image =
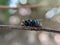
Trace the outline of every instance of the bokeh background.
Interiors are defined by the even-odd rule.
[[[45,27],[46,27],[54,29],[59,29],[60,31],[60,8],[59,3],[60,5],[60,0],[24,0],[26,1],[22,0],[1,0],[0,3],[0,5],[12,7],[23,6],[28,5],[43,4],[49,5],[44,7],[43,5],[43,7],[31,8],[26,8],[22,7],[17,10],[9,9],[0,9],[0,25],[20,25],[20,22],[24,19],[36,19],[40,20],[44,28]],[[59,33],[55,33],[42,31],[30,31],[28,30],[29,31],[24,30],[26,31],[18,30],[11,30],[10,32],[8,28],[8,30],[4,29],[5,30],[0,30],[0,45],[60,45],[60,34]]]

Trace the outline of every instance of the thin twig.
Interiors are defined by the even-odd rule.
[[[47,5],[49,4],[36,4],[34,5],[28,5],[22,6],[14,7],[12,8],[12,7],[0,5],[0,9],[11,9],[15,9],[15,10],[22,7],[28,8],[32,8],[43,7],[52,7],[52,6]],[[60,5],[55,5],[58,6],[60,6]],[[54,7],[55,7],[54,5],[53,8]]]
[[[0,25],[0,30],[25,30],[36,31],[45,31],[49,32],[60,33],[60,30],[50,29],[44,29],[40,27],[31,27],[21,26],[9,25]]]

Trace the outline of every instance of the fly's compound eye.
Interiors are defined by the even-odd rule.
[[[30,26],[31,24],[30,20],[25,20],[25,24],[26,26]]]

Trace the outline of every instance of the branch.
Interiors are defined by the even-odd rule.
[[[0,25],[0,30],[25,30],[36,31],[45,31],[49,32],[60,33],[60,30],[48,29],[44,29],[40,27],[31,27],[21,26],[9,25]]]
[[[11,8],[12,7],[0,5],[0,9],[17,9],[22,7],[29,8],[33,8],[44,7],[56,7],[60,6],[60,5],[49,6],[48,4],[38,4],[34,5],[28,5],[15,7]]]

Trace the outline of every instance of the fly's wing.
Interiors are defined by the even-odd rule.
[[[55,22],[51,20],[42,20],[42,25],[43,23],[42,28],[45,29],[52,29],[58,31],[60,31],[60,23]]]

